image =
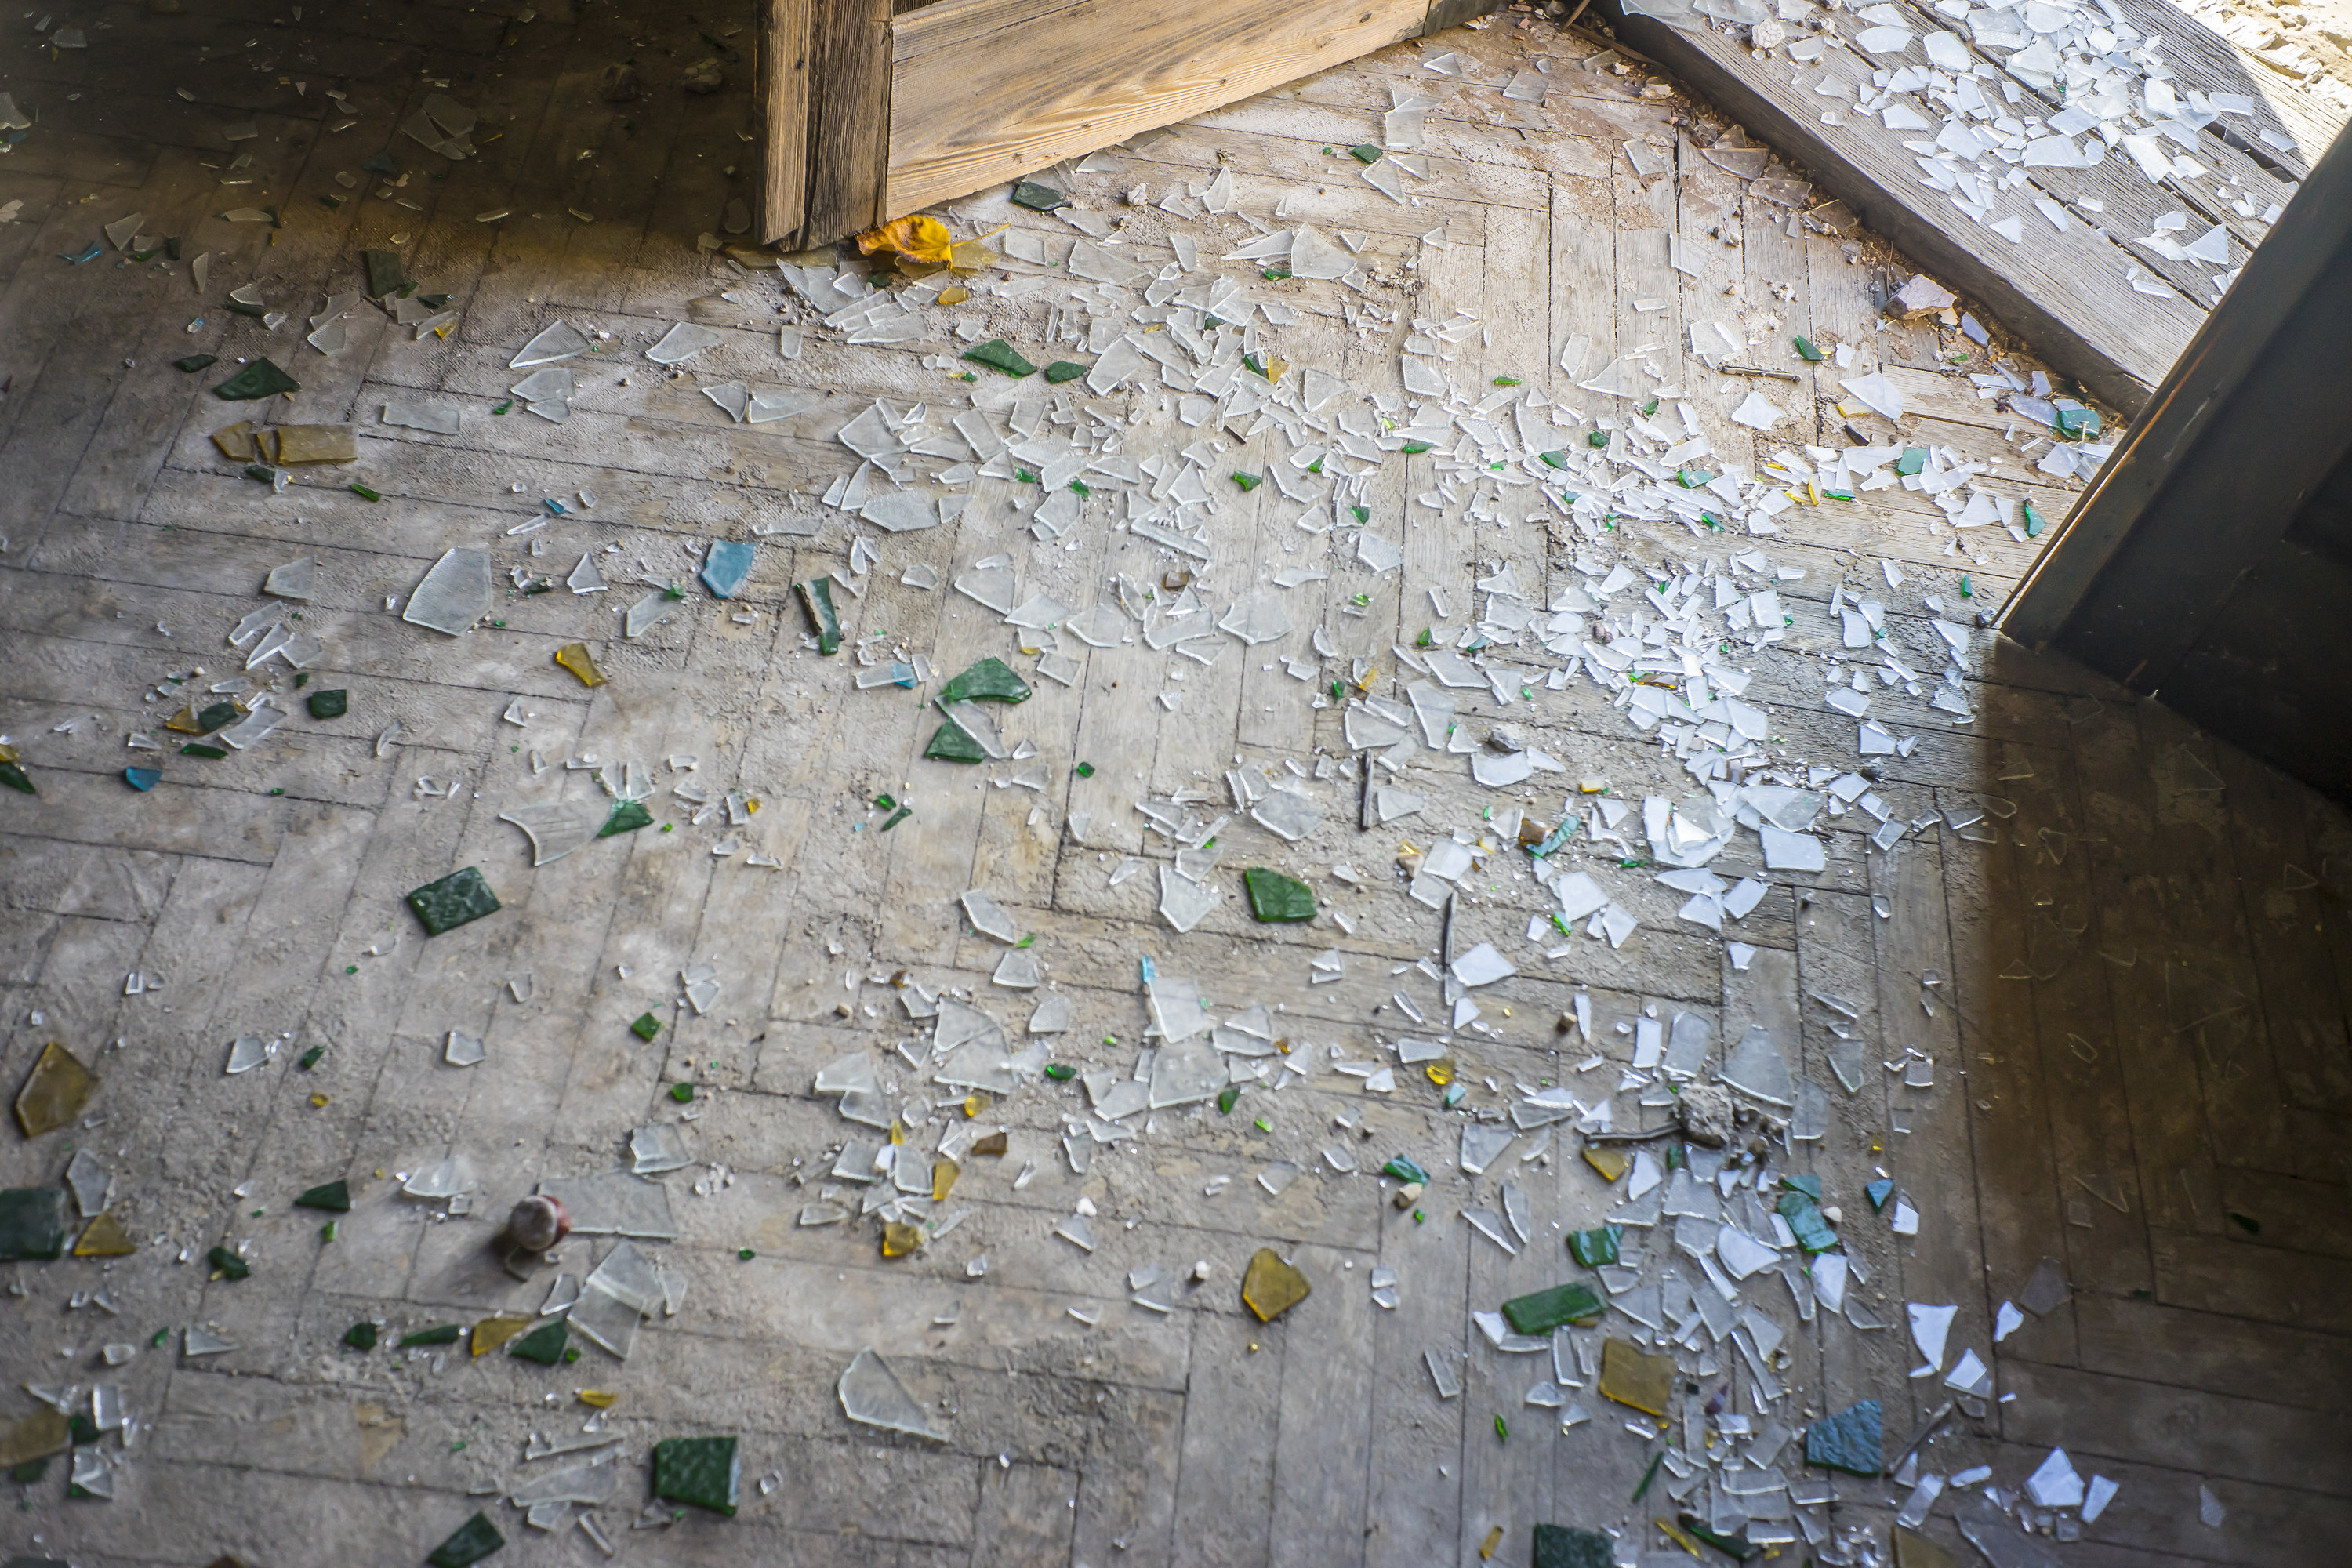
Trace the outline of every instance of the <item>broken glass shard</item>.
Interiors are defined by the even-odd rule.
[[[738,541],[718,541],[711,544],[699,573],[700,578],[713,595],[721,599],[731,598],[740,592],[748,581],[754,563],[754,548],[751,543]]]
[[[460,547],[446,551],[412,594],[402,619],[455,637],[463,633],[491,609],[494,602],[490,558],[488,551]]]
[[[404,900],[425,927],[429,937],[438,935],[498,910],[502,906],[477,868],[467,868],[410,892]]]
[[[1215,889],[1181,874],[1174,867],[1163,864],[1160,868],[1160,896],[1159,912],[1180,932],[1190,932],[1213,910],[1220,899]]]
[[[273,596],[303,601],[309,600],[315,592],[317,562],[315,558],[306,556],[287,563],[272,569],[266,576],[263,592]]]
[[[1720,1073],[1724,1083],[1779,1107],[1790,1108],[1795,1104],[1796,1086],[1786,1062],[1769,1029],[1761,1026],[1750,1026]]]
[[[498,816],[521,828],[532,842],[534,868],[561,858],[596,838],[613,815],[612,804],[600,798],[520,805],[505,809]]]
[[[842,1376],[836,1390],[845,1415],[852,1421],[944,1443],[947,1435],[933,1423],[923,1406],[913,1398],[882,1358],[871,1347],[861,1350]]]
[[[656,588],[630,607],[625,617],[625,632],[627,637],[635,637],[667,617],[680,601],[673,596],[667,589]]]
[[[453,1066],[468,1067],[479,1064],[486,1057],[485,1044],[479,1037],[454,1029],[448,1031],[445,1047],[445,1061]]]
[[[55,1042],[46,1044],[16,1100],[16,1115],[26,1137],[36,1137],[72,1123],[80,1114],[99,1085],[99,1079],[65,1047]]]
[[[724,341],[721,334],[709,328],[691,322],[681,322],[673,326],[657,343],[646,351],[646,357],[654,363],[666,365],[678,363]]]
[[[682,1168],[691,1163],[681,1131],[674,1125],[656,1123],[635,1129],[631,1135],[632,1173],[640,1175],[654,1174]]]

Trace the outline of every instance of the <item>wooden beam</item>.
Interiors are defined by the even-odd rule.
[[[812,0],[815,7],[809,68],[808,172],[806,204],[799,243],[814,246],[871,228],[884,221],[883,200],[891,135],[893,0]]]
[[[754,120],[761,141],[761,167],[758,229],[762,243],[772,245],[790,237],[801,228],[804,216],[808,179],[807,140],[810,127],[808,61],[816,0],[761,0],[754,61]]]
[[[1871,226],[1940,281],[1987,310],[2056,368],[2126,414],[2136,414],[2204,321],[2202,306],[2167,289],[2160,297],[2136,291],[2124,278],[2127,265],[2156,274],[2159,266],[2091,231],[2090,220],[2078,213],[2060,234],[2031,203],[2039,195],[2063,204],[2072,190],[1998,192],[2000,211],[2028,225],[2023,244],[2011,244],[1955,210],[1949,197],[1926,186],[1907,148],[1874,120],[1825,127],[1813,69],[1797,86],[1782,64],[1759,65],[1739,39],[1707,29],[1684,30],[1647,17],[1622,16],[1614,0],[1595,0],[1615,21],[1617,33],[1808,172],[1825,193],[1841,198]],[[1848,48],[1832,47],[1817,68],[1869,92],[1871,65]],[[1842,32],[1853,28],[1849,16],[1832,13]]]
[[[901,16],[896,26],[886,214],[897,216],[989,186],[1229,103],[1423,33],[1433,11],[1428,0],[1202,0],[1172,6],[1164,0],[943,0]]]
[[[1439,32],[1496,11],[1502,5],[1502,0],[1429,0],[1423,30],[1424,36]]]

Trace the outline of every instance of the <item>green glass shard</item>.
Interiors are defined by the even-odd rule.
[[[1237,1087],[1229,1086],[1220,1092],[1216,1102],[1220,1114],[1230,1114],[1238,1100],[1240,1091]]]
[[[1515,1331],[1528,1335],[1544,1335],[1565,1324],[1600,1316],[1603,1310],[1602,1300],[1587,1286],[1574,1281],[1504,1301],[1501,1311]]]
[[[431,936],[436,936],[500,910],[501,904],[477,868],[469,867],[412,891],[404,900]]]
[[[1368,165],[1377,163],[1383,154],[1383,149],[1369,143],[1353,145],[1349,149],[1349,154],[1362,163]]]
[[[335,1213],[348,1213],[352,1208],[348,1182],[341,1178],[305,1190],[293,1200],[295,1206]]]
[[[400,257],[396,252],[377,248],[363,249],[362,258],[366,275],[368,296],[373,299],[381,299],[400,289],[407,280]]]
[[[0,1191],[0,1261],[48,1260],[61,1257],[68,1236],[65,1193],[60,1188],[23,1188]]]
[[[1426,1185],[1430,1180],[1429,1173],[1416,1162],[1406,1156],[1400,1155],[1391,1159],[1382,1166],[1382,1173],[1397,1181]]]
[[[1025,700],[1033,692],[1024,680],[1000,659],[992,656],[982,658],[949,680],[937,695],[942,705],[965,700],[983,700],[1016,703]]]
[[[346,1346],[362,1352],[371,1352],[377,1348],[380,1339],[378,1325],[372,1321],[362,1321],[352,1325],[342,1337],[342,1342]]]
[[[2087,440],[2099,436],[2102,426],[2101,416],[2094,410],[2084,408],[2072,409],[2061,408],[2056,411],[2054,428],[2068,439]]]
[[[1605,1226],[1570,1233],[1567,1238],[1568,1248],[1579,1263],[1593,1268],[1619,1262],[1622,1226]]]
[[[1370,512],[1369,508],[1359,505],[1349,507],[1349,510],[1359,524],[1365,524],[1369,522]]]
[[[1046,1077],[1055,1081],[1067,1081],[1075,1078],[1076,1069],[1066,1064],[1055,1063],[1048,1065],[1044,1070]]]
[[[1646,418],[1654,416],[1660,405],[1660,399],[1652,396],[1640,409],[1642,416]]]
[[[250,1265],[223,1245],[215,1245],[207,1254],[207,1261],[224,1279],[233,1281],[249,1278],[251,1271]]]
[[[207,368],[217,362],[217,355],[200,353],[183,357],[173,362],[175,369],[191,374]]]
[[[429,1554],[426,1560],[432,1568],[467,1568],[497,1552],[506,1543],[504,1538],[485,1514],[478,1512]]]
[[[218,398],[233,401],[263,399],[278,394],[299,391],[299,383],[267,358],[258,358],[239,373],[213,389]]]
[[[671,1086],[668,1096],[677,1103],[690,1103],[694,1098],[694,1086],[689,1082],[681,1081]]]
[[[643,1041],[651,1042],[659,1032],[663,1025],[648,1011],[642,1015],[629,1026],[630,1031]]]
[[[1695,1539],[1739,1562],[1746,1562],[1761,1554],[1763,1548],[1738,1535],[1728,1535],[1717,1531],[1695,1514],[1684,1510],[1677,1517],[1681,1530]]]
[[[398,1342],[398,1348],[404,1349],[457,1343],[464,1337],[464,1329],[458,1324],[444,1324],[415,1331],[402,1337]]]
[[[1781,1178],[1781,1185],[1786,1190],[1801,1194],[1817,1204],[1821,1201],[1822,1194],[1820,1179],[1816,1174],[1785,1174]]]
[[[1402,443],[1402,449],[1403,453],[1409,456],[1422,455],[1433,449],[1431,443],[1414,440],[1408,440]]]
[[[1898,457],[1895,463],[1895,469],[1898,474],[1906,477],[1918,475],[1923,470],[1927,455],[1926,448],[1906,448]]]
[[[603,828],[599,830],[598,837],[603,837],[636,830],[651,825],[652,817],[648,809],[640,801],[625,801],[618,805]]]
[[[1292,922],[1311,921],[1318,912],[1314,893],[1305,883],[1267,868],[1253,867],[1244,872],[1244,880],[1254,917],[1263,922]]]
[[[1813,1199],[1801,1192],[1790,1191],[1782,1194],[1777,1206],[1778,1213],[1786,1220],[1801,1246],[1809,1254],[1818,1254],[1833,1249],[1838,1244],[1838,1238]]]
[[[87,1414],[76,1414],[69,1420],[69,1433],[71,1445],[78,1447],[96,1443],[100,1439],[100,1432],[92,1416]]]
[[[225,759],[228,754],[226,749],[200,742],[192,742],[180,747],[181,754],[195,756],[216,760]]]
[[[0,784],[5,784],[8,787],[27,795],[37,795],[37,790],[30,777],[17,763],[11,761],[0,761]]]
[[[1600,1531],[1538,1523],[1533,1527],[1532,1568],[1613,1568],[1615,1558],[1611,1538]]]
[[[1264,481],[1262,476],[1235,471],[1231,477],[1234,482],[1245,493],[1253,491]]]
[[[654,1490],[656,1498],[732,1515],[736,1510],[741,1468],[737,1437],[731,1436],[663,1439],[654,1449]]]
[[[1609,445],[1611,438],[1609,432],[1598,429],[1589,432],[1586,437],[1588,447],[1595,448],[1604,448]]]
[[[950,720],[940,726],[922,753],[924,758],[977,764],[987,760],[987,754],[977,740]]]
[[[10,1480],[24,1484],[37,1483],[46,1477],[52,1457],[44,1457],[39,1458],[28,1460],[12,1466],[7,1472]]]
[[[562,1318],[554,1318],[513,1341],[509,1347],[509,1355],[551,1367],[562,1360],[568,1338],[568,1321]]]
[[[821,655],[831,656],[838,651],[842,635],[837,613],[832,598],[830,577],[821,577],[795,584],[795,591],[814,632],[818,637]]]
[[[2036,538],[2047,525],[2046,520],[2030,501],[2023,502],[2023,528],[2028,539]]]
[[[1881,1403],[1876,1399],[1862,1401],[1843,1411],[1813,1423],[1806,1432],[1805,1457],[1808,1464],[1871,1479],[1881,1473],[1883,1440]]]
[[[1887,1178],[1877,1178],[1865,1185],[1865,1194],[1874,1212],[1882,1212],[1894,1190],[1894,1182]]]
[[[208,734],[238,719],[238,710],[232,701],[224,700],[206,707],[196,715],[199,734]]]
[[[1066,204],[1067,199],[1064,194],[1051,187],[1026,179],[1016,184],[1010,199],[1015,205],[1041,212],[1050,212]]]
[[[1022,356],[1002,339],[990,341],[966,352],[961,356],[964,359],[988,366],[1015,379],[1024,378],[1035,373],[1037,367]]]
[[[307,699],[307,707],[311,717],[318,720],[327,720],[343,717],[348,711],[348,691],[342,688],[312,692]]]
[[[1539,453],[1541,460],[1549,466],[1557,468],[1563,468],[1569,466],[1564,452],[1558,450],[1551,450]]]
[[[888,833],[912,815],[911,807],[900,806],[880,824],[877,832]]]
[[[1088,367],[1070,361],[1057,361],[1045,367],[1044,374],[1045,380],[1051,384],[1058,384],[1078,378],[1087,374]]]
[[[381,493],[367,485],[354,481],[346,487],[349,491],[370,502],[377,502],[381,500]]]
[[[1808,363],[1822,363],[1825,357],[1822,351],[1808,338],[1801,335],[1794,338],[1794,348],[1801,359]]]
[[[1073,770],[1076,776],[1083,778],[1091,778],[1097,771],[1091,763],[1081,761]]]

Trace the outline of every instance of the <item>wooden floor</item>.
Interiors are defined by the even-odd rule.
[[[0,1177],[54,1184],[67,1138],[98,1151],[142,1251],[21,1268],[0,1302],[0,1368],[18,1384],[116,1379],[140,1425],[109,1501],[68,1500],[60,1463],[0,1521],[0,1542],[84,1566],[196,1562],[414,1563],[478,1507],[512,1542],[500,1564],[603,1561],[483,1493],[525,1475],[530,1432],[570,1431],[574,1388],[617,1391],[625,1479],[597,1514],[624,1562],[1112,1565],[1524,1562],[1538,1521],[1624,1529],[1621,1559],[1682,1560],[1630,1500],[1649,1451],[1588,1389],[1595,1419],[1559,1432],[1521,1360],[1493,1353],[1467,1313],[1570,1274],[1554,1240],[1617,1201],[1581,1160],[1521,1164],[1537,1244],[1516,1257],[1456,1216],[1493,1190],[1457,1168],[1461,1117],[1401,1068],[1383,1100],[1330,1074],[1186,1114],[1072,1171],[1076,1085],[1007,1098],[1012,1154],[970,1161],[964,1223],[909,1260],[884,1262],[872,1223],[796,1225],[845,1124],[814,1072],[903,1036],[892,973],[967,987],[1016,1026],[1031,999],[990,986],[1001,952],[954,903],[984,889],[1013,913],[1076,1026],[1056,1059],[1125,1072],[1142,1026],[1138,960],[1198,981],[1221,1006],[1282,1005],[1286,1028],[1368,1054],[1437,946],[1437,915],[1402,895],[1392,833],[1356,831],[1352,790],[1296,846],[1229,828],[1226,869],[1263,862],[1305,874],[1353,929],[1255,926],[1232,890],[1188,937],[1152,915],[1158,866],[1114,884],[1123,855],[1165,859],[1134,804],[1195,788],[1222,800],[1233,762],[1346,758],[1338,710],[1311,704],[1361,657],[1402,696],[1391,652],[1505,563],[1547,603],[1580,560],[1720,565],[1754,547],[1801,575],[1780,580],[1789,640],[1753,655],[1754,685],[1784,754],[1843,768],[1854,729],[1821,706],[1841,586],[1886,604],[1891,641],[1924,662],[1941,646],[1924,602],[1997,611],[2035,549],[1994,526],[1957,533],[1911,491],[1798,508],[1767,539],[1633,527],[1607,542],[1419,507],[1431,461],[1390,459],[1370,507],[1405,544],[1402,572],[1375,576],[1290,526],[1265,488],[1210,524],[1221,605],[1291,563],[1328,569],[1281,595],[1293,632],[1204,668],[1137,645],[1065,647],[1085,667],[1076,688],[1045,681],[1015,716],[1051,788],[1000,787],[919,755],[938,721],[911,696],[806,652],[789,584],[848,574],[851,527],[813,501],[851,463],[827,420],[877,396],[1003,406],[924,359],[1003,335],[1035,362],[1067,280],[1011,262],[968,305],[930,314],[935,335],[850,348],[792,301],[777,275],[697,247],[749,185],[745,66],[683,95],[690,60],[740,52],[748,15],[624,20],[599,7],[530,19],[428,4],[332,7],[300,24],[194,0],[184,16],[118,12],[84,51],[16,51],[2,79],[35,132],[0,161],[0,724],[43,793],[0,793],[0,1083],[27,1072],[45,1042],[64,1042],[98,1068],[102,1120],[0,1153]],[[1792,1157],[1822,1178],[1881,1320],[1950,1303],[1955,1346],[1994,1364],[2000,1399],[1923,1450],[2013,1492],[2053,1445],[2122,1484],[2095,1525],[2051,1552],[2092,1567],[2334,1561],[2352,1519],[2352,825],[2338,809],[2095,678],[1976,633],[1968,657],[1972,723],[1887,691],[1874,710],[1921,743],[1885,762],[1885,799],[1914,819],[1941,813],[1890,853],[1842,820],[1819,876],[1783,875],[1738,931],[1753,961],[1674,917],[1682,897],[1594,860],[1642,928],[1619,949],[1580,936],[1561,957],[1524,936],[1541,895],[1495,873],[1456,919],[1521,973],[1479,996],[1488,1032],[1459,1035],[1468,1108],[1493,1112],[1513,1083],[1629,1061],[1643,1009],[1691,1011],[1721,1039],[1761,1022],[1824,1086],[1835,1028],[1898,1068],[1907,1047],[1933,1059],[1934,1087],[1834,1091],[1831,1131]],[[2079,486],[2049,479],[1979,396],[1984,354],[1956,331],[1887,325],[1878,306],[1909,268],[1870,236],[1789,229],[1790,215],[1698,153],[1708,108],[1552,32],[1500,26],[1402,47],[1145,140],[1102,174],[1065,174],[1088,205],[1206,184],[1222,163],[1239,210],[1366,235],[1375,284],[1281,286],[1300,320],[1272,338],[1354,390],[1391,395],[1414,320],[1465,324],[1454,376],[1545,385],[1557,404],[1594,406],[1558,367],[1587,338],[1590,367],[1659,344],[1718,454],[1751,465],[1780,446],[1727,418],[1759,385],[1795,416],[1782,439],[1843,447],[1839,380],[1788,346],[1851,347],[1907,400],[1901,434],[1988,462],[1995,483],[2055,520]],[[362,1356],[340,1346],[363,1317],[395,1331],[539,1305],[488,1258],[489,1225],[532,1184],[612,1169],[650,1121],[678,1122],[699,1163],[669,1179],[689,1284],[625,1364]],[[941,583],[1010,552],[1023,584],[1081,607],[1176,562],[1100,520],[1033,544],[982,479],[955,527],[881,537],[862,600],[842,597],[851,639],[945,671],[988,653],[1033,668],[1000,619]],[[208,680],[266,572],[301,554],[322,562],[314,687],[348,688],[343,721],[304,718],[217,763],[164,755],[165,783],[135,795],[124,750],[174,707],[155,683],[202,662]],[[1900,1331],[1799,1321],[1785,1291],[1755,1301],[1789,1332],[1784,1406],[1885,1400],[1890,1450],[1943,1398]],[[301,474],[283,496],[220,458],[207,438],[241,412],[205,390],[239,356],[268,353],[303,382],[283,420],[355,421],[357,465]],[[499,810],[545,796],[563,758],[645,763],[658,826],[533,870]],[[1465,724],[1507,718],[1628,800],[1688,786],[1588,681],[1512,704],[1465,697]],[[352,317],[352,348],[333,361],[299,345],[300,317],[378,244],[464,312],[446,342]],[[656,1440],[733,1432],[744,1444],[734,1518],[632,1530]],[[559,582],[583,552],[607,576],[688,579],[698,541],[752,540],[758,556],[734,604],[696,593],[637,639],[619,632],[629,588],[574,598]],[[388,614],[446,548],[553,576],[446,640]],[[605,331],[569,422],[498,412],[519,347],[557,316]],[[1392,88],[1448,95],[1429,116],[1429,180],[1401,207],[1363,185],[1349,145],[1376,139]],[[949,1432],[939,1444],[883,1438],[842,1418],[835,1382],[873,1346]],[[213,257],[200,299],[184,268],[59,261],[135,210]],[[466,864],[506,907],[489,921],[423,942],[400,897]],[[1841,1480],[1823,1562],[1883,1562],[1900,1489]],[[833,394],[827,416],[740,427],[696,388],[725,380]],[[392,130],[437,91],[479,108],[478,156],[452,165]],[[1242,1310],[1233,1289],[1272,1244],[1306,1269],[1314,1295],[1273,1326]],[[461,1155],[478,1173],[479,1214],[428,1223],[398,1174]],[[1432,765],[1416,837],[1475,827],[1499,801]],[[1680,352],[1719,320],[1796,384],[1712,374]],[[1419,1225],[1381,1200],[1371,1166],[1403,1152],[1438,1173]],[[717,324],[725,340],[676,379],[638,353],[677,321]],[[1254,231],[1135,208],[1135,245],[1195,236],[1215,258]],[[2072,1295],[1993,1344],[1992,1323],[2046,1258]],[[762,804],[749,826],[698,826],[671,792],[740,790]],[[1163,1316],[1129,1305],[1129,1269],[1210,1279]],[[356,1206],[323,1245],[293,1194],[349,1178]],[[384,146],[412,176],[392,200],[335,180]],[[1864,1185],[1884,1172],[1921,1215],[1916,1238],[1869,1215]],[[387,400],[462,411],[456,437],[378,423]],[[270,333],[221,293],[257,279],[294,321]],[[1067,234],[1000,197],[957,205],[973,222]],[[646,95],[607,105],[591,90],[607,63],[634,58]],[[708,1015],[677,1001],[684,966],[709,962],[725,984]],[[550,660],[585,638],[612,679],[591,693]],[[1130,452],[1194,435],[1140,399]],[[285,1037],[269,1066],[221,1073],[230,1040]],[[1541,54],[1550,89],[1539,106],[1495,89]],[[253,1277],[205,1279],[215,1242],[247,1243]],[[1464,1392],[1441,1400],[1425,1352],[1460,1357]],[[453,1028],[487,1041],[473,1068],[444,1064]],[[206,1325],[237,1348],[179,1355],[181,1331]],[[1254,1177],[1276,1161],[1307,1168],[1277,1199]],[[1097,1249],[1052,1234],[1083,1199]],[[1927,1532],[1964,1557],[1948,1492]],[[1235,468],[1264,468],[1272,436],[1231,446]],[[1554,1034],[1580,992],[1594,1039]],[[1400,1305],[1369,1299],[1375,1267],[1400,1275]],[[1336,950],[1345,978],[1313,984],[1312,953]],[[779,358],[775,324],[803,324],[807,347]],[[169,363],[195,351],[225,362],[205,375]],[[1352,892],[1328,872],[1350,859],[1370,884]]]

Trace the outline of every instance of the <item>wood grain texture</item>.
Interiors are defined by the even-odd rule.
[[[883,205],[891,216],[912,212],[1258,92],[1422,32],[1428,12],[1423,0],[1220,0],[1208,6],[1172,8],[1146,0],[944,0],[900,19],[893,44],[888,176]]]
[[[816,0],[762,0],[755,55],[754,112],[762,154],[758,234],[763,243],[774,244],[800,228],[806,208],[810,123],[808,61]]]
[[[819,244],[877,226],[882,220],[884,177],[890,141],[892,0],[835,0],[817,7],[812,36],[809,72],[808,188],[800,243]]]
[[[1822,126],[1818,79],[1868,83],[1870,68],[1848,48],[1832,48],[1803,87],[1759,64],[1738,41],[1709,31],[1685,31],[1636,16],[1621,21],[1620,33],[1806,169],[1826,192],[1840,197],[1936,277],[2033,342],[2059,367],[2126,413],[2137,413],[2204,319],[2200,306],[2177,295],[2160,298],[2136,293],[2122,275],[2137,258],[2079,224],[2056,234],[2033,208],[2027,191],[2000,193],[2001,209],[2032,224],[2028,244],[2012,246],[1957,213],[1946,197],[1923,186],[1907,151],[1875,123]]]

